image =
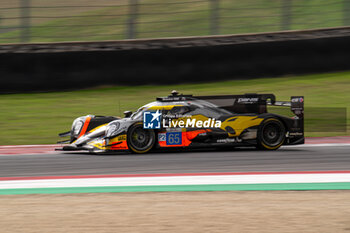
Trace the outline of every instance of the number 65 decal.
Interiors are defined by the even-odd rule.
[[[182,143],[182,133],[180,132],[170,132],[172,133],[167,133],[166,136],[166,144],[169,145],[181,145]]]

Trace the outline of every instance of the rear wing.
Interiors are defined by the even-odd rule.
[[[301,118],[305,117],[304,116],[304,97],[302,96],[292,96],[290,102],[286,101],[275,101],[274,103],[267,101],[267,105],[280,106],[290,107],[292,112],[298,117]]]
[[[193,98],[204,100],[213,103],[219,107],[229,111],[233,113],[251,113],[260,114],[267,113],[267,105],[279,106],[286,107],[290,107],[292,112],[299,118],[303,118],[304,112],[304,96],[292,96],[290,101],[276,101],[276,98],[274,94],[261,94],[249,93],[242,95],[231,95],[209,96],[193,96]]]

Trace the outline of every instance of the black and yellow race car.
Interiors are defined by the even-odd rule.
[[[158,97],[155,101],[141,107],[134,113],[126,110],[124,118],[105,116],[97,116],[91,115],[80,117],[74,120],[70,131],[60,134],[61,137],[70,136],[70,140],[64,141],[69,144],[60,149],[65,151],[76,150],[87,150],[93,152],[109,152],[125,150],[135,153],[145,153],[153,149],[170,148],[192,148],[228,146],[232,147],[243,146],[254,146],[259,149],[268,150],[275,150],[284,145],[304,144],[304,96],[292,96],[290,101],[276,101],[274,94],[254,94],[234,95],[200,96],[184,95],[174,91],[168,97]],[[290,108],[293,116],[284,116],[267,112],[267,106],[278,106]]]

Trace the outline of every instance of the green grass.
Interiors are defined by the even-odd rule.
[[[89,0],[78,0],[73,3],[66,0],[62,1],[54,0],[50,1],[36,0],[31,6],[81,5],[81,8],[33,9],[31,15],[35,17],[53,16],[68,17],[55,19],[49,18],[33,18],[31,33],[33,42],[80,41],[107,40],[126,39],[126,26],[129,10],[126,5],[128,1],[122,0],[112,1],[102,0],[98,2]],[[210,6],[209,1],[153,0],[139,0],[140,5],[138,9],[139,14],[137,18],[137,38],[173,37],[182,36],[197,36],[210,34]],[[220,0],[220,17],[219,21],[220,34],[231,34],[276,31],[281,30],[282,0]],[[293,0],[290,30],[343,26],[343,0],[325,0]],[[0,34],[0,43],[14,43],[19,41],[21,29],[10,30]],[[10,27],[15,27],[21,24],[20,19],[2,19],[0,23],[0,31]],[[0,18],[15,17],[20,16],[20,9],[0,10]],[[8,0],[4,0],[3,7],[19,7]],[[83,5],[101,5],[106,7],[87,8]],[[181,4],[170,4],[168,3],[181,2]]]
[[[230,81],[200,84],[189,84],[165,86],[105,87],[77,91],[28,94],[18,94],[0,95],[0,144],[4,145],[19,144],[36,144],[55,143],[58,139],[57,134],[70,129],[72,121],[77,117],[88,114],[101,115],[119,115],[126,110],[134,110],[143,105],[155,100],[155,96],[167,96],[171,90],[175,89],[185,94],[204,95],[255,93],[274,93],[278,100],[288,100],[293,95],[304,95],[306,108],[315,107],[329,108],[334,107],[350,109],[350,72],[333,73],[299,76]],[[316,132],[307,132],[305,136],[330,136],[347,134],[340,132],[320,133]],[[329,125],[335,124],[326,118],[325,123]],[[348,123],[350,115],[348,110]],[[307,125],[313,123],[308,121]]]

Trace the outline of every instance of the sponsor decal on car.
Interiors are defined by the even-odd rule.
[[[173,120],[169,119],[167,123],[164,118],[163,121],[163,127],[166,128],[220,128],[221,126],[221,121],[212,118],[208,118],[208,119],[204,121],[199,119],[193,118],[187,118],[189,119],[179,120]]]
[[[252,104],[258,102],[259,100],[259,98],[255,97],[257,98],[251,98],[245,97],[247,98],[239,98],[237,102],[240,103],[248,104]]]
[[[217,142],[219,143],[223,143],[236,142],[236,139],[234,138],[229,138],[225,139],[218,139]]]
[[[160,129],[161,127],[161,117],[162,115],[160,111],[158,110],[156,111],[145,111],[143,114],[143,128],[146,129]]]
[[[158,140],[159,142],[164,141],[166,141],[166,133],[159,133],[158,136]]]
[[[234,138],[219,139],[218,138],[217,143],[231,143],[238,142],[242,142],[242,139],[238,137]]]
[[[290,131],[289,136],[301,136],[304,134],[301,132],[291,132]]]
[[[291,102],[295,102],[293,103],[298,102],[304,102],[304,99],[301,97],[296,97],[298,98],[293,98],[292,97]]]
[[[122,135],[121,135],[117,137],[117,140],[120,141],[126,141],[127,137],[126,138],[126,134]]]
[[[167,133],[166,136],[166,144],[169,145],[181,145],[182,143],[182,133],[180,132],[170,132],[172,133]]]
[[[213,118],[198,119],[190,115],[178,115],[180,114],[172,115],[168,114],[166,115],[162,115],[161,111],[157,110],[158,111],[145,111],[143,115],[143,129],[159,129],[162,127],[167,129],[170,128],[220,128],[222,123],[221,121]]]

